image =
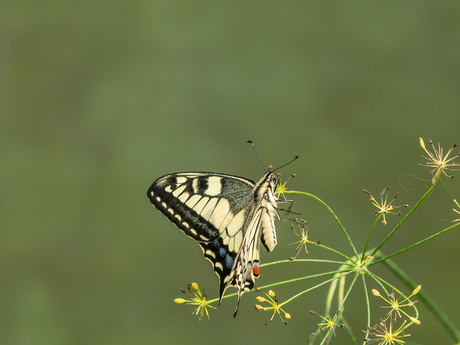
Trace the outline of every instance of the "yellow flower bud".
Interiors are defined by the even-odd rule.
[[[286,314],[284,315],[286,319],[290,319],[291,317],[292,316],[288,313],[284,313]]]
[[[265,298],[261,296],[258,296],[257,295],[256,300],[260,302],[264,302],[267,300]]]
[[[420,290],[421,289],[421,285],[420,285],[416,287],[413,292],[412,295],[416,295]]]
[[[272,297],[275,297],[277,295],[271,290],[269,290],[268,295]]]
[[[196,290],[199,290],[199,288],[198,284],[194,282],[194,283],[191,284],[191,287]]]
[[[425,145],[423,140],[420,136],[419,138],[420,144],[423,149],[425,149]]]
[[[254,308],[258,311],[262,311],[265,309],[263,307],[257,304],[254,304]]]
[[[174,302],[178,304],[184,303],[186,301],[184,299],[180,298],[176,298],[175,300],[174,298]]]
[[[420,325],[421,323],[419,320],[413,317],[410,317],[410,320],[415,324]]]
[[[375,296],[379,297],[380,295],[379,291],[375,289],[372,289],[372,294]]]

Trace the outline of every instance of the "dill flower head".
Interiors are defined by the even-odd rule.
[[[387,224],[386,217],[387,214],[393,214],[400,215],[402,212],[394,212],[395,209],[402,207],[409,207],[408,203],[403,205],[398,206],[394,206],[393,203],[399,195],[396,191],[393,198],[389,203],[387,199],[388,199],[389,187],[385,187],[380,194],[380,202],[379,204],[369,191],[363,189],[363,192],[369,195],[369,200],[378,210],[374,212],[374,216],[380,215],[384,216],[382,222],[385,226]],[[385,198],[382,196],[385,195]]]
[[[266,298],[262,296],[256,296],[256,300],[261,303],[267,302],[269,305],[268,307],[264,307],[258,304],[254,304],[254,308],[259,312],[264,311],[269,311],[273,310],[271,318],[265,322],[265,326],[271,321],[276,314],[278,314],[281,320],[287,325],[287,320],[289,320],[292,316],[281,308],[283,304],[279,304],[275,292],[271,290],[267,293],[263,292],[258,287],[253,288],[257,291],[262,292],[268,297]],[[280,314],[283,312],[285,320]]]
[[[343,324],[337,324],[336,321],[339,317],[340,313],[340,310],[337,311],[332,319],[331,318],[327,318],[321,315],[314,311],[310,310],[308,311],[313,315],[318,316],[326,322],[322,323],[318,324],[318,326],[322,327],[316,332],[312,333],[307,340],[308,343],[315,335],[316,335],[320,332],[324,332],[326,331],[327,333],[325,337],[328,338],[331,331],[335,337],[335,328],[340,327],[341,329],[345,329],[345,325]]]
[[[395,323],[391,316],[390,316],[373,325],[373,327],[369,327],[367,331],[363,331],[363,333],[367,334],[367,337],[363,339],[366,343],[371,344],[377,343],[379,345],[390,345],[403,344],[406,342],[402,339],[410,336],[410,334],[405,334],[405,329],[409,326],[406,326],[406,321],[404,321],[400,327],[395,330],[394,327]],[[389,320],[388,325],[387,327],[387,322]],[[371,335],[374,338],[370,338]]]
[[[190,297],[189,301],[182,298],[177,298],[173,301],[178,304],[186,303],[187,305],[191,305],[196,306],[196,310],[192,311],[196,315],[200,314],[199,320],[202,320],[205,312],[209,320],[208,306],[210,308],[217,309],[210,304],[211,302],[206,300],[207,296],[204,292],[204,290],[202,294],[197,283],[188,283],[187,286],[188,293],[184,289],[180,289],[181,292],[188,295]],[[195,290],[192,295],[192,289]]]
[[[284,201],[287,201],[284,195],[285,193],[289,193],[289,191],[287,188],[288,181],[292,178],[296,178],[296,174],[291,174],[291,176],[283,183],[281,183],[281,174],[278,173],[277,176],[277,181],[275,191],[275,196],[278,201],[282,195],[283,199],[284,197]]]
[[[455,159],[460,155],[458,154],[450,158],[448,158],[453,149],[457,147],[457,144],[454,144],[448,151],[444,156],[443,149],[438,142],[438,148],[435,147],[431,139],[429,139],[429,144],[431,145],[433,152],[428,151],[422,138],[420,136],[419,140],[422,148],[427,153],[428,157],[421,156],[427,160],[426,164],[419,164],[430,168],[433,175],[432,184],[437,180],[442,172],[446,176],[450,178],[454,178],[454,175],[448,175],[445,170],[459,170],[455,168],[460,166],[460,164],[451,162]]]
[[[299,229],[299,233],[296,232],[295,227],[292,223],[290,227],[290,228],[300,239],[301,240],[290,244],[298,244],[296,248],[296,253],[295,257],[291,257],[288,259],[292,260],[295,260],[303,247],[305,247],[305,251],[306,255],[310,255],[309,254],[307,247],[307,243],[313,243],[312,241],[308,240],[309,232],[308,223],[302,219],[301,218],[300,223],[294,216],[294,221],[295,221]]]
[[[387,315],[392,317],[395,323],[398,317],[401,318],[402,314],[409,318],[414,324],[420,325],[420,321],[416,318],[411,316],[405,311],[401,308],[408,307],[413,307],[418,301],[411,301],[410,298],[418,293],[421,289],[421,285],[418,285],[412,292],[408,297],[403,296],[397,297],[394,292],[390,293],[387,298],[381,295],[379,291],[375,289],[372,290],[372,294],[377,297],[379,297],[385,301],[388,305],[381,307],[384,308],[389,308],[390,310]]]

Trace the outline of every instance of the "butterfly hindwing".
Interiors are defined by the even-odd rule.
[[[230,273],[227,286],[236,286],[238,289],[238,298],[237,305],[234,316],[236,316],[241,295],[244,291],[253,289],[255,283],[254,278],[259,276],[259,240],[262,242],[268,251],[272,251],[276,245],[276,234],[274,224],[274,217],[278,215],[276,209],[276,200],[274,194],[274,186],[275,180],[274,175],[268,172],[264,176],[256,185],[253,192],[253,210],[251,213],[250,221],[245,230],[242,244],[235,259],[234,265]]]
[[[258,277],[259,249],[259,240],[263,243],[267,250],[271,251],[276,245],[276,234],[273,220],[276,214],[276,201],[274,197],[274,187],[275,179],[272,173],[267,172],[257,184],[251,180],[226,174],[199,172],[184,172],[165,175],[156,180],[148,190],[148,196],[153,205],[188,236],[199,242],[205,256],[213,265],[214,270],[220,281],[220,300],[228,287],[237,286],[239,294],[238,302],[243,291],[252,289],[254,285],[254,276]],[[257,266],[257,272],[252,270]]]

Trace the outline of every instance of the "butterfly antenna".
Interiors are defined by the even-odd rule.
[[[265,172],[267,172],[267,170],[262,163],[260,159],[256,150],[255,144],[251,141],[250,140],[246,142],[249,143],[253,146],[255,154],[259,162],[262,166]]]
[[[279,169],[288,165],[295,161],[295,160],[299,158],[299,156],[295,156],[294,159],[293,159],[287,163],[286,163],[283,165],[279,167],[272,171],[272,173]]]

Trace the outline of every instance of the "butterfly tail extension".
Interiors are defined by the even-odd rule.
[[[232,285],[227,284],[230,278],[231,271],[236,257],[237,253],[229,250],[228,247],[223,242],[222,238],[218,238],[218,239],[211,243],[199,243],[203,251],[204,256],[213,266],[215,272],[219,279],[219,306],[225,293],[226,289]]]
[[[259,268],[258,251],[257,254],[257,258],[252,263],[248,262],[245,272],[243,274],[246,276],[237,284],[238,290],[238,294],[236,307],[233,316],[236,317],[239,307],[240,299],[244,291],[249,291],[253,289],[255,284],[255,278],[259,278]]]

